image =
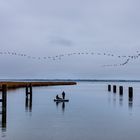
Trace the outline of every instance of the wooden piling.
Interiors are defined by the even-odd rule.
[[[128,90],[128,97],[129,97],[128,99],[129,103],[128,101],[129,108],[132,108],[133,106],[133,87],[129,87]]]
[[[120,86],[119,89],[119,94],[122,95],[123,95],[123,86]]]
[[[2,87],[2,107],[5,108],[7,107],[7,85],[3,84]]]
[[[28,87],[27,85],[25,91],[26,89],[26,98],[28,98]]]
[[[32,99],[32,84],[29,85],[30,91],[30,103]]]
[[[30,83],[28,86],[27,84],[25,91],[26,89],[26,97],[27,99],[30,95],[30,98],[32,98],[32,85]]]
[[[0,99],[0,102],[2,102],[2,129],[6,129],[6,120],[7,116],[6,118],[7,110],[7,85],[5,84],[3,84],[1,89],[2,93],[2,99]]]
[[[111,85],[108,85],[108,91],[111,91]]]
[[[32,84],[29,85],[30,90],[30,94],[32,94]]]
[[[113,92],[116,93],[116,85],[113,85]]]
[[[32,84],[30,84],[26,86],[26,94],[25,105],[27,111],[29,108],[30,112],[32,109]]]
[[[128,89],[128,93],[129,99],[132,99],[133,97],[133,87],[129,87]]]

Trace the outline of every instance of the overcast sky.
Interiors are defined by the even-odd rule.
[[[119,66],[127,61],[128,57],[134,55],[138,56],[140,48],[140,0],[0,0],[0,52],[4,53],[0,55],[0,63],[1,67],[0,74],[0,78],[47,78],[51,79],[58,78],[69,78],[111,79],[140,79],[140,72],[139,57],[135,59],[129,59],[129,62],[123,66]],[[105,54],[112,54],[115,56],[127,56],[127,58],[111,57]],[[17,55],[18,54],[26,54],[26,56],[24,57]],[[60,58],[55,57],[64,54],[64,56]],[[16,55],[10,55],[16,51]],[[91,55],[91,51],[96,54]],[[68,55],[69,53],[73,53],[73,55]],[[117,67],[113,65],[117,63]],[[8,54],[3,52],[9,52]],[[78,53],[82,53],[79,56]],[[112,65],[110,66],[104,66],[106,65]]]

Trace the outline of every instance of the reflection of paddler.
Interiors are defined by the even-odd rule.
[[[65,102],[63,102],[62,105],[62,110],[65,111]]]
[[[65,99],[65,92],[63,90],[62,94],[62,98]]]

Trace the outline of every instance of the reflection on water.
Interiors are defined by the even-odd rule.
[[[122,108],[123,106],[123,102],[126,101],[127,98],[122,95],[124,94],[119,94],[119,104]],[[128,105],[129,109],[131,109],[132,111],[133,105],[133,97],[129,98],[131,97],[128,97]],[[113,105],[116,106],[117,100],[117,96],[115,92],[115,94],[113,93],[112,97],[113,95]],[[108,102],[110,103],[111,102],[109,97]],[[123,99],[126,98],[125,100]]]
[[[108,102],[110,105],[111,101],[111,96],[113,96],[113,100],[112,98],[114,107],[116,106],[117,100],[117,96],[119,96],[119,104],[122,108],[123,105],[123,102],[126,101],[127,97],[125,97],[124,98],[123,92],[123,88],[124,87],[120,86],[119,94],[114,93],[110,93],[109,91],[108,95],[109,93]],[[129,109],[132,109],[133,107],[133,96],[130,96],[128,93],[128,105]],[[123,99],[125,98],[125,100]]]
[[[65,102],[63,102],[62,105],[62,110],[64,113],[65,109]]]
[[[0,123],[0,127],[2,131],[0,131],[0,140],[30,140],[43,139],[54,140],[58,139],[65,140],[75,140],[79,139],[86,140],[93,140],[91,139],[100,140],[108,140],[112,138],[115,140],[124,140],[122,139],[132,140],[136,135],[135,140],[139,140],[140,134],[136,132],[140,129],[138,122],[140,121],[140,97],[139,93],[140,89],[138,84],[136,87],[136,91],[134,95],[135,98],[128,98],[128,91],[124,90],[124,94],[120,95],[118,91],[115,94],[112,92],[105,91],[106,83],[81,83],[76,86],[63,86],[38,88],[34,88],[33,98],[25,98],[25,89],[20,89],[15,91],[11,91],[8,95],[8,101],[7,112],[1,108],[2,111],[0,115],[1,118]],[[65,90],[70,101],[69,103],[61,102],[54,102],[53,100],[56,94],[62,90]],[[126,125],[121,125],[124,123]]]
[[[57,101],[59,102],[56,101],[56,105],[57,107],[61,105],[62,110],[64,113],[65,109],[65,102],[61,102]]]
[[[113,104],[115,108],[116,105],[116,93],[113,93]]]
[[[120,95],[119,98],[119,102],[120,106],[123,106],[123,95]]]
[[[6,133],[7,119],[7,109],[6,108],[2,106],[1,109],[0,116],[1,114],[1,119],[0,124],[2,132],[2,137],[6,137]]]
[[[6,131],[6,115],[7,115],[5,110],[4,108],[4,112],[3,110],[1,116],[2,114],[2,130],[5,131]]]
[[[27,98],[26,96],[25,103],[25,108],[27,112],[31,112],[32,110],[32,98]]]
[[[130,97],[128,103],[129,109],[132,109],[133,105],[133,97],[131,99]]]

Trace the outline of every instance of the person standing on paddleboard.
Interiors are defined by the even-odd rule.
[[[62,98],[65,99],[65,92],[63,90],[62,94]]]

